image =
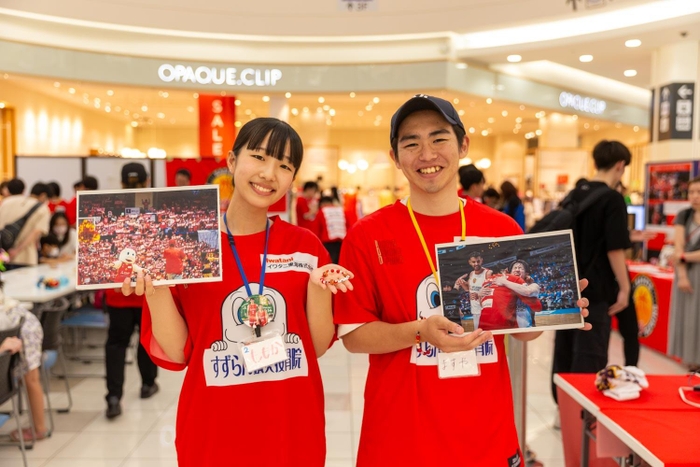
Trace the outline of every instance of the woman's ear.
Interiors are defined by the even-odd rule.
[[[227,166],[231,174],[234,172],[236,156],[233,151],[229,151],[227,157]]]

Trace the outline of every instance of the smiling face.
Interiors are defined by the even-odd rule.
[[[404,174],[409,182],[412,196],[421,195],[431,195],[441,193],[447,190],[454,191],[456,174],[458,170],[459,159],[467,154],[468,142],[466,138],[460,145],[452,127],[442,115],[435,111],[429,110],[413,112],[402,121],[398,131],[398,154],[392,154],[397,166]]]
[[[524,278],[526,274],[525,266],[521,263],[514,263],[512,266],[511,270],[511,274],[518,277]]]
[[[480,272],[482,268],[483,261],[482,257],[472,257],[468,259],[468,264],[473,268],[476,273]]]
[[[260,208],[267,208],[281,198],[289,189],[294,179],[295,171],[289,155],[289,144],[285,149],[284,160],[279,160],[273,156],[266,154],[266,149],[269,139],[269,133],[257,149],[242,148],[237,156],[230,152],[228,160],[228,166],[233,176],[234,188],[234,198],[238,197],[252,206]]]

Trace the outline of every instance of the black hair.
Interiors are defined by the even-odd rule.
[[[596,145],[593,150],[593,157],[596,169],[601,170],[609,170],[616,164],[621,161],[625,161],[625,166],[629,165],[631,161],[631,154],[628,148],[623,144],[617,141],[613,141],[603,140]]]
[[[70,231],[70,223],[66,214],[63,212],[58,211],[53,214],[50,220],[49,227],[49,233],[53,233],[53,229],[55,226],[59,218],[63,218],[66,222],[68,228]],[[67,232],[63,239],[58,242],[59,247],[62,247],[68,243],[70,236],[68,232]]]
[[[234,143],[232,151],[235,156],[238,156],[243,148],[251,150],[260,150],[265,138],[270,135],[265,150],[265,155],[272,156],[281,161],[285,159],[285,150],[289,144],[289,154],[290,160],[296,174],[301,165],[303,157],[303,145],[301,139],[296,131],[287,123],[275,118],[257,118],[246,123],[240,130]]]
[[[474,164],[471,164],[460,167],[458,171],[460,183],[464,191],[468,191],[472,185],[481,183],[485,182],[485,178],[482,171],[477,168]]]
[[[97,190],[98,188],[98,181],[95,177],[91,176],[86,176],[82,181],[82,183],[86,190]]]
[[[8,190],[11,195],[18,195],[23,193],[25,188],[25,184],[22,180],[18,178],[14,178],[7,182],[7,186]]]
[[[507,206],[511,217],[514,217],[516,208],[523,203],[518,196],[516,187],[509,181],[505,180],[500,187],[503,199]]]
[[[73,187],[76,191],[79,187],[84,186],[84,183],[82,179],[73,184]]]
[[[467,259],[483,257],[481,252],[479,251],[474,250],[468,254]]]
[[[530,269],[529,265],[526,261],[518,259],[517,259],[513,262],[512,262],[509,268],[509,271],[512,272],[512,270],[515,264],[522,264],[524,268],[526,274],[529,274]]]
[[[485,190],[482,196],[482,198],[486,198],[488,197],[493,198],[500,199],[500,195],[496,189],[492,187],[489,187],[489,188]]]
[[[319,200],[319,205],[322,205],[326,203],[334,204],[335,203],[335,199],[333,197],[329,196],[321,196]]]
[[[59,242],[58,239],[55,234],[51,233],[48,233],[40,238],[40,245],[42,249],[45,245],[54,245],[59,246]]]
[[[313,181],[308,181],[304,183],[303,187],[303,191],[305,191],[309,189],[314,189],[314,191],[319,191],[319,186],[317,182]]]
[[[61,191],[60,187],[58,183],[54,181],[47,183],[51,191],[51,193],[50,197],[52,198],[56,197],[60,197],[61,193]]]
[[[191,180],[191,173],[188,169],[182,168],[181,168],[176,171],[175,175],[182,175],[186,177],[187,177],[188,180]]]
[[[338,189],[336,186],[332,186],[330,189],[331,193],[331,197],[340,203],[341,201]]]
[[[48,197],[50,197],[51,193],[51,191],[48,185],[39,181],[32,186],[30,194],[34,196],[39,196],[43,194],[44,194]]]
[[[454,124],[456,125],[451,125],[456,137],[458,144],[460,147],[464,141],[466,135],[466,131],[461,126]],[[392,139],[390,143],[394,154],[395,160],[398,160],[398,137]]]

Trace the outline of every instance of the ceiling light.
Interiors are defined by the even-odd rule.
[[[252,110],[251,109],[247,109],[243,112],[247,115],[251,115],[252,114]]]
[[[458,112],[459,115],[462,116],[465,114],[465,111],[462,109],[461,108]]]
[[[640,130],[639,126],[634,126],[633,129],[634,132],[638,132]]]
[[[329,111],[330,110],[330,106],[326,104],[326,105],[323,106],[323,110],[325,111]]]
[[[492,104],[493,100],[492,102],[492,98],[487,98],[486,101],[487,104]]]
[[[176,123],[176,119],[175,118],[171,118],[170,121],[171,124],[175,124]]]
[[[323,112],[323,108],[321,107],[317,107],[316,111],[317,113],[321,113]]]
[[[325,98],[323,97],[319,97],[318,100],[318,102],[322,104],[323,103],[325,102]]]
[[[495,122],[495,118],[491,117],[487,119],[488,123],[492,124],[493,123]]]
[[[291,92],[286,92],[285,95],[285,97],[289,99],[289,98],[293,97],[292,96]]]
[[[453,101],[453,102],[455,105],[459,104],[459,100],[458,98],[454,98]]]
[[[364,114],[364,112],[362,111],[358,111],[358,116],[362,117]]]
[[[148,107],[147,105],[143,105],[141,108],[142,111],[144,112],[148,111]]]
[[[519,123],[516,123],[514,127],[515,129],[519,129],[523,126]]]
[[[579,57],[579,61],[583,63],[593,62],[593,56],[591,55],[582,55]]]
[[[303,113],[307,113],[309,112],[309,108],[305,106],[304,108],[303,106],[303,110],[302,108]]]
[[[237,99],[236,99],[234,103],[236,105],[234,106],[239,106],[241,105],[241,101]]]
[[[291,111],[292,115],[297,116],[299,112],[297,108],[292,108]]]
[[[105,112],[109,113],[111,112],[111,108],[108,104],[106,107],[105,105]]]
[[[337,164],[339,169],[342,170],[347,170],[348,166],[349,166],[349,162],[343,159],[340,159]]]
[[[476,130],[474,127],[470,127],[469,129],[469,133],[472,134],[474,134]]]
[[[488,130],[482,130],[481,135],[484,136],[488,136],[489,133]]]
[[[101,105],[99,101],[96,100],[94,103],[94,107],[96,108],[100,108]]]
[[[113,96],[114,95],[114,91],[112,90],[107,90],[106,94],[109,96]]]
[[[220,94],[222,97],[225,96],[226,96],[226,91],[221,91]]]
[[[9,77],[9,74],[5,73],[4,75],[3,73],[3,78],[6,79],[10,78]]]
[[[138,126],[138,122],[136,121],[132,121],[131,124],[131,126],[135,128],[136,127]]]
[[[193,97],[194,99],[198,99],[199,95],[198,93],[193,93]]]
[[[262,101],[264,102],[268,102],[270,101],[270,97],[266,95],[262,97]]]
[[[535,133],[537,136],[541,136],[542,134],[542,130],[539,129],[535,131]]]
[[[235,127],[238,128],[239,128],[243,125],[242,124],[240,121],[236,121],[235,123]]]
[[[468,68],[468,65],[465,63],[458,63],[455,65],[457,69],[459,69],[463,70]]]
[[[503,110],[501,114],[502,114],[503,117],[507,117],[508,115],[508,111],[504,110]]]
[[[354,98],[356,97],[356,93],[354,92],[350,92],[349,96],[351,97],[349,98]]]
[[[625,41],[625,46],[629,48],[635,48],[641,46],[641,40],[637,39],[633,39]]]
[[[59,88],[60,86],[60,82],[54,82],[53,85],[54,83],[54,87]]]
[[[519,108],[522,112],[523,111],[526,109],[526,106],[524,105],[520,105]]]
[[[336,114],[336,113],[335,109],[332,109],[332,107],[329,111],[329,115],[331,116],[335,116]]]
[[[346,169],[348,173],[352,174],[356,172],[357,170],[357,166],[353,164],[349,164],[347,168]]]
[[[508,62],[515,63],[520,62],[522,59],[523,58],[519,55],[515,54],[507,56],[507,60]]]
[[[68,92],[71,94],[75,94],[76,90],[73,88],[69,88]]]
[[[379,97],[374,97],[373,99],[373,103],[376,104],[378,104],[380,101]]]
[[[519,130],[520,129],[515,128],[514,130],[513,128],[513,133],[516,134],[518,134]]]
[[[491,165],[491,160],[487,158],[483,158],[475,162],[475,166],[480,169],[488,169]]]
[[[161,112],[156,114],[159,119],[163,119],[165,118],[165,114]]]
[[[191,113],[194,112],[194,107],[190,106],[188,106],[187,109],[187,111]]]
[[[576,121],[578,119],[578,115],[574,115],[576,114],[572,115],[572,120]]]
[[[367,105],[365,108],[366,111],[371,111],[372,109],[372,105]]]
[[[637,75],[637,71],[633,69],[629,69],[624,71],[624,76],[629,77],[633,77]]]
[[[170,97],[169,96],[169,93],[167,91],[163,91],[161,95],[161,97],[166,98]]]
[[[124,112],[125,115],[128,116],[130,112],[128,109],[125,109]]]
[[[0,109],[6,108],[5,107],[5,103],[1,102],[0,103]]]
[[[590,127],[589,123],[584,123],[584,129],[588,129]]]
[[[139,114],[137,113],[133,113],[132,117],[136,119],[140,118],[139,117]]]
[[[368,169],[369,168],[369,164],[366,160],[362,159],[359,159],[356,163],[357,166],[359,170],[364,171]]]
[[[515,119],[516,123],[521,123],[523,119],[521,118],[523,117],[518,117]]]

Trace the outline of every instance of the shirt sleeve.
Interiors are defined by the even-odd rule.
[[[632,247],[629,237],[629,232],[627,226],[627,211],[624,199],[619,193],[613,192],[611,197],[606,201],[605,218],[605,235],[606,251],[623,250]]]
[[[334,316],[335,322],[338,326],[338,336],[340,337],[352,331],[361,325],[379,320],[380,307],[375,295],[374,276],[371,266],[368,261],[374,257],[360,247],[361,239],[357,229],[350,231],[343,244],[339,263],[354,274],[353,284],[354,289],[351,293],[337,294],[334,298],[335,311]]]
[[[173,371],[180,371],[185,369],[189,363],[193,348],[193,344],[189,332],[183,349],[185,359],[184,363],[173,362],[165,353],[153,336],[150,310],[145,299],[143,301],[141,325],[141,336],[140,334],[141,343],[151,359],[155,364],[165,369]],[[172,295],[178,311],[184,319],[179,295],[182,286],[176,286],[169,289]]]

